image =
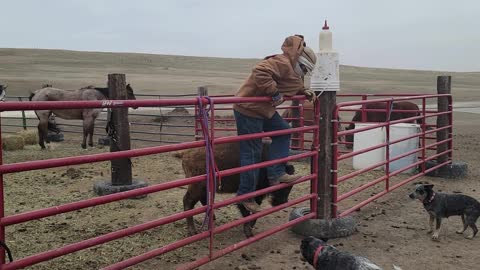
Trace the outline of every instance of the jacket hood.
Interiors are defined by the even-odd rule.
[[[295,36],[290,36],[286,38],[281,48],[283,52],[289,59],[292,66],[293,67],[302,53],[304,48],[307,45],[305,44],[303,36],[299,35],[293,35]]]

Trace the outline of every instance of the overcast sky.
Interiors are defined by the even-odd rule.
[[[334,47],[339,51],[342,64],[359,66],[460,71],[480,71],[480,0],[396,0],[302,0],[142,0],[0,0],[0,47],[15,48],[48,48],[95,51],[138,52],[203,56],[258,58],[279,52],[281,44],[286,36],[297,33],[305,35],[308,45],[318,50],[318,34],[325,18],[329,20],[334,37]]]

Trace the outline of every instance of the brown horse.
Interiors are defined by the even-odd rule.
[[[365,104],[365,109],[376,110],[385,110],[383,111],[367,111],[365,121],[362,121],[362,111],[357,111],[352,119],[353,122],[383,122],[387,121],[387,102],[377,102],[375,103],[371,103]],[[401,101],[399,102],[394,102],[392,107],[392,111],[390,115],[390,121],[398,120],[413,117],[420,115],[419,107],[415,104],[411,102],[405,101]],[[353,134],[348,134],[350,135],[346,135],[346,142],[353,143]],[[355,128],[355,123],[351,123],[345,130],[350,130]],[[424,120],[420,118],[416,120],[417,124],[422,124]],[[408,110],[412,112],[397,112],[394,110]],[[353,144],[348,144],[345,146],[349,149],[353,148]],[[411,123],[415,121],[409,121]]]
[[[303,109],[304,109],[303,113],[304,125],[307,126],[314,125],[314,108],[313,103],[309,101],[305,101],[303,104]],[[293,118],[293,110],[294,109],[290,108],[285,110],[282,114],[282,118],[284,118],[286,122],[290,123],[294,121],[290,118]],[[343,131],[342,125],[338,122],[337,127],[338,128],[338,132]],[[339,139],[341,142],[343,139],[341,136]],[[340,116],[338,120],[339,121],[341,121]]]
[[[83,140],[81,145],[83,149],[86,149],[86,145],[87,137],[89,137],[88,145],[92,147],[93,143],[94,122],[102,110],[102,108],[86,108],[84,109],[45,110],[36,110],[35,113],[39,121],[38,127],[39,143],[42,149],[46,148],[44,142],[49,143],[49,140],[47,136],[48,130],[48,121],[51,114],[64,119],[83,119]],[[66,90],[50,87],[46,87],[35,91],[31,94],[29,99],[32,101],[81,101],[104,100],[109,98],[109,88],[101,88],[92,86],[88,86],[77,90]],[[128,99],[135,99],[135,96],[129,83],[126,87]]]

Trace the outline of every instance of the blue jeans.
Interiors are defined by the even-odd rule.
[[[262,119],[250,117],[235,111],[234,112],[236,122],[238,135],[241,135],[287,129],[291,128],[287,123],[276,111],[272,118],[268,119]],[[261,162],[262,152],[262,139],[253,139],[249,140],[240,141],[240,166],[244,166],[254,164]],[[272,137],[272,142],[269,148],[268,160],[273,160],[287,157],[289,153],[290,140],[291,134]],[[241,195],[255,191],[259,178],[259,169],[255,169],[240,174],[240,182],[237,195]],[[272,181],[285,174],[285,164],[281,163],[267,167],[268,180]]]

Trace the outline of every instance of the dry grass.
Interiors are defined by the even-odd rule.
[[[2,149],[3,149],[7,151],[11,151],[20,150],[24,148],[25,143],[23,137],[19,135],[7,135],[3,137],[2,138]]]
[[[146,54],[85,52],[58,50],[11,49],[0,49],[0,56],[1,70],[0,81],[5,81],[9,83],[8,95],[27,95],[31,90],[40,88],[44,83],[49,83],[56,87],[72,89],[91,84],[106,85],[107,73],[127,73],[127,79],[138,93],[163,94],[195,93],[198,86],[204,85],[209,87],[210,94],[232,94],[244,80],[258,59],[235,59],[160,55]],[[380,92],[395,93],[435,93],[436,76],[447,73],[453,75],[453,88],[457,101],[476,99],[480,98],[478,87],[480,80],[479,73],[438,72],[424,71],[369,68],[346,66],[341,66],[341,88],[343,93],[376,93]]]
[[[257,59],[230,59],[134,54],[124,54],[38,50],[0,49],[1,79],[9,84],[8,95],[23,95],[47,82],[56,87],[75,88],[91,84],[106,85],[106,74],[115,72],[126,73],[128,80],[138,92],[160,94],[194,93],[197,86],[208,85],[211,94],[233,93],[243,81]],[[182,210],[182,198],[185,190],[179,188],[151,195],[141,200],[126,200],[7,227],[6,239],[16,259],[156,219]],[[68,168],[57,168],[4,175],[5,191],[5,214],[10,215],[95,197],[92,191],[93,184],[97,181],[108,180],[110,176],[110,164],[105,162],[75,166],[75,177],[66,173]],[[173,224],[167,225],[34,266],[30,269],[97,269],[159,247],[185,237],[184,220]],[[377,69],[341,66],[342,92],[371,93],[379,92],[404,93],[434,92],[437,72],[404,70]],[[144,180],[152,185],[185,177],[179,161],[171,153],[133,159],[134,178]],[[37,145],[26,146],[24,150],[4,153],[4,163],[9,163],[104,152],[108,148],[96,148],[86,151],[80,150],[79,141],[75,140],[56,145],[49,151],[41,151]],[[206,253],[206,243],[202,241],[139,265],[134,269],[172,269],[180,263],[185,263]],[[475,91],[480,82],[480,73],[452,73],[454,93],[456,101],[480,99],[480,91]],[[284,233],[285,238],[262,242],[258,259],[273,257],[268,251],[278,247],[278,243],[291,243],[286,250],[293,252],[298,246],[297,240]],[[478,145],[470,145],[478,135],[476,130],[463,133],[468,136],[457,145],[461,154],[469,153],[464,159],[478,160]],[[373,248],[354,235],[354,240],[348,242],[347,247],[354,251],[356,246],[366,249],[374,259],[382,261],[385,256],[392,260],[385,251]],[[220,248],[245,239],[240,227],[217,236],[216,243]],[[406,209],[390,218],[418,221],[425,218],[423,212],[404,208],[393,200],[392,209]],[[260,220],[259,229],[286,222],[289,210],[285,210]],[[342,185],[339,190],[343,192],[379,176],[380,172],[372,172]],[[234,207],[225,207],[217,216],[217,224],[223,224],[237,218],[239,214]],[[359,197],[354,197],[342,203],[341,207],[345,208],[378,192],[379,188],[371,188]],[[296,198],[308,192],[308,184],[304,184],[293,189],[291,198]],[[234,265],[242,264],[236,258],[229,255],[223,261],[219,260],[217,269],[224,269],[235,258]],[[456,122],[470,127],[473,120],[478,125],[478,117],[462,118]],[[310,171],[306,163],[296,163],[296,169],[301,175]],[[352,172],[349,164],[342,164],[340,170],[344,173]],[[297,253],[292,260],[281,253],[279,260],[299,261]],[[370,213],[380,206],[376,203],[362,211]],[[371,230],[385,231],[384,227],[376,227],[372,220]],[[377,238],[377,247],[387,243],[385,239]],[[234,195],[219,194],[218,201]],[[399,244],[395,248],[402,246],[406,238],[402,235]],[[413,236],[407,241],[415,241],[419,236]],[[196,219],[200,223],[204,215],[199,215]],[[471,180],[471,187],[479,186]],[[440,256],[440,263],[445,263],[445,259]],[[404,194],[398,194],[397,198],[403,198]],[[421,245],[422,253],[427,248]],[[405,253],[404,258],[412,257]],[[413,248],[405,245],[406,250]]]
[[[21,224],[6,227],[7,243],[11,248],[16,259],[125,228],[163,217],[183,210],[182,199],[185,191],[182,187],[150,195],[143,199],[121,201],[80,210]],[[4,175],[6,195],[5,194],[6,216],[95,197],[92,188],[95,182],[109,179],[109,161],[100,163],[24,172]],[[186,233],[183,220],[172,224],[166,225],[109,243],[36,265],[31,269],[96,269],[117,262],[162,246],[185,237]],[[180,161],[171,154],[162,154],[133,159],[133,170],[134,178],[144,180],[152,185],[185,177],[184,176]],[[24,149],[5,156],[5,163],[37,160],[76,155],[99,153],[108,150],[97,148],[86,150],[80,150],[78,144],[68,142],[57,145],[53,151],[40,150],[38,146],[28,146]],[[159,257],[152,262],[160,260],[163,264],[172,267],[180,263],[185,263],[203,254],[207,251],[205,242],[200,242]],[[239,214],[234,205],[221,209],[217,215],[216,225],[224,224],[238,218]],[[220,247],[243,239],[243,234],[240,228],[218,235],[217,243]],[[309,185],[304,184],[293,193],[294,197],[304,194]],[[306,173],[309,169],[306,164],[297,164],[297,172]],[[278,224],[284,220],[284,215],[277,214],[270,219]],[[234,196],[231,194],[220,194],[216,197],[219,200]],[[203,215],[198,215],[196,219],[198,225],[203,221]],[[141,264],[138,269],[146,269]],[[75,174],[70,173],[75,169]]]
[[[182,198],[185,191],[182,187],[150,195],[146,198],[137,200],[125,200],[67,213],[17,225],[7,227],[7,243],[13,251],[15,258],[22,258],[40,252],[59,247],[153,220],[182,211]],[[109,161],[99,163],[24,172],[5,175],[5,191],[6,215],[10,215],[96,197],[92,190],[94,183],[98,181],[109,180]],[[186,236],[184,220],[172,224],[166,225],[98,246],[34,266],[32,269],[96,269],[160,247]],[[171,153],[133,159],[133,170],[134,178],[144,180],[152,185],[185,177],[184,176],[180,161]],[[95,148],[88,150],[81,150],[77,142],[68,141],[56,145],[52,151],[40,150],[38,146],[27,146],[25,150],[16,151],[5,155],[5,163],[9,163],[97,153],[109,151],[105,148]],[[149,269],[151,265],[160,264],[171,269],[180,263],[186,263],[207,253],[207,243],[202,241],[139,265],[135,269]],[[242,228],[236,228],[216,236],[216,246],[221,247],[243,240]],[[216,226],[235,220],[240,215],[234,206],[223,208],[217,212]],[[285,210],[260,220],[260,227],[283,223],[291,210]],[[341,186],[340,193],[379,176],[382,172],[372,172],[357,178]],[[346,207],[365,199],[383,187],[379,186],[344,202],[341,206]],[[310,185],[305,183],[295,187],[290,198],[297,198],[307,193]],[[308,163],[295,163],[297,174],[307,174],[310,170]],[[351,172],[350,164],[341,164],[340,171]],[[229,198],[234,194],[217,194],[217,200]],[[203,214],[196,217],[197,224],[202,224]]]
[[[28,130],[23,130],[17,133],[23,138],[26,145],[34,145],[38,143],[38,133],[36,130],[30,129],[26,129]]]
[[[8,227],[7,232],[7,241],[16,259],[36,253],[58,247],[138,224],[183,210],[180,203],[182,190],[177,189],[138,200],[127,200],[76,211]],[[69,174],[65,167],[5,175],[6,205],[6,214],[9,215],[86,199],[97,196],[91,190],[96,181],[109,180],[109,161],[99,163],[73,166],[68,169],[75,168],[77,175]],[[133,256],[183,237],[183,230],[174,230],[176,224],[172,224],[85,251],[78,252],[47,263],[37,265],[32,269],[95,269]],[[167,168],[163,167],[172,157],[165,155],[158,155],[134,160],[134,177],[147,181],[150,185],[182,177],[179,164],[172,164]],[[51,151],[39,150],[39,146],[29,146],[25,149],[5,156],[6,163],[103,152],[107,149],[80,150],[78,144],[62,144]],[[166,259],[181,256],[179,252],[167,255]],[[164,173],[146,168],[153,165]]]

